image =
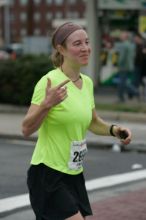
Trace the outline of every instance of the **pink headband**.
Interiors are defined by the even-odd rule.
[[[70,34],[72,34],[74,31],[83,29],[82,27],[78,25],[71,22],[66,22],[68,23],[65,23],[57,28],[53,35],[52,40],[52,44],[55,49],[58,44],[62,44]]]

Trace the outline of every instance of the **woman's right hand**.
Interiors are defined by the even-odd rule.
[[[51,81],[48,77],[47,87],[46,88],[46,93],[45,98],[41,104],[45,109],[49,109],[65,100],[67,97],[67,89],[65,85],[69,82],[70,82],[70,79],[66,80],[58,85],[54,87],[51,87]]]
[[[27,137],[33,133],[38,130],[38,129],[42,123],[42,122],[48,113],[49,109],[54,106],[58,104],[64,100],[67,96],[67,90],[65,86],[70,80],[66,80],[58,85],[54,87],[51,87],[51,81],[49,78],[48,81],[46,89],[46,93],[44,101],[42,102],[40,106],[39,105],[31,104],[31,105],[23,121],[22,126],[22,131],[25,137]]]

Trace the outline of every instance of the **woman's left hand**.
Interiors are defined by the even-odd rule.
[[[117,138],[119,138],[122,143],[126,145],[130,143],[132,138],[132,134],[130,130],[130,129],[123,127],[115,126],[114,129],[114,133]]]

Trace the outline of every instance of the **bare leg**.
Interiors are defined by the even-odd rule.
[[[66,219],[67,220],[85,220],[82,216],[80,212],[76,213],[78,214],[73,215],[73,216]]]

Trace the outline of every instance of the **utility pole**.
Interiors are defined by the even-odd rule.
[[[34,10],[34,4],[33,0],[29,0],[28,2],[27,15],[27,34],[28,36],[32,36],[33,34],[33,24],[34,20],[33,22]]]
[[[99,67],[100,61],[99,63],[100,57],[100,32],[98,22],[98,0],[86,0],[86,9],[87,31],[90,41],[92,50],[90,60],[87,69],[87,74],[93,79],[94,85],[95,86],[99,85],[98,84],[99,74]]]
[[[10,42],[10,13],[9,4],[9,0],[0,0],[0,7],[3,7],[4,11],[4,41],[5,45],[8,45]]]
[[[9,4],[9,0],[7,0],[6,2],[5,0],[4,11],[4,35],[5,45],[11,44],[10,43],[10,11]]]

